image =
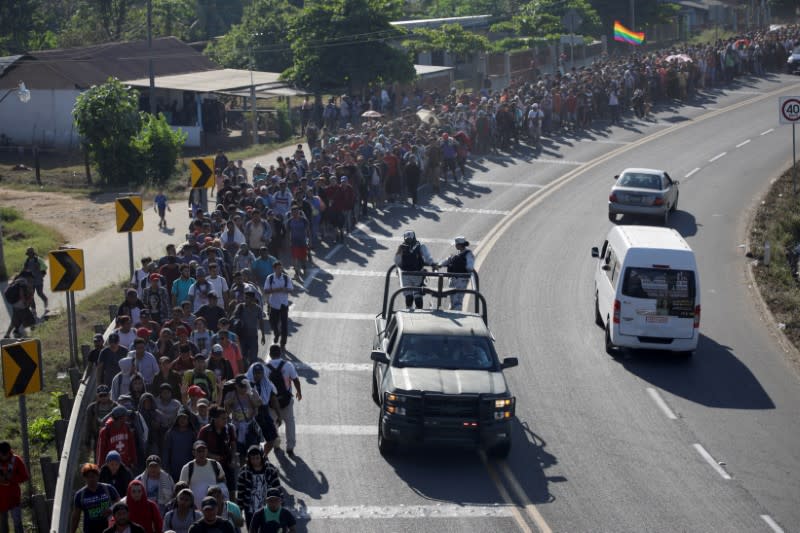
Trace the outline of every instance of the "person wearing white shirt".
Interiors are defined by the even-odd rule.
[[[229,298],[228,292],[229,288],[228,284],[225,278],[219,275],[218,271],[219,269],[216,263],[209,264],[209,275],[207,278],[208,283],[210,283],[212,287],[212,292],[218,296],[221,296],[223,301],[223,307],[227,309]]]
[[[267,363],[267,369],[270,373],[279,371],[282,379],[289,394],[288,403],[280,407],[281,399],[278,397],[279,413],[276,413],[276,418],[283,420],[286,436],[286,454],[293,458],[295,457],[294,450],[296,443],[296,427],[294,413],[294,402],[302,400],[301,384],[295,366],[290,362],[281,358],[283,350],[277,345],[271,345],[269,351],[269,355],[270,359]],[[294,394],[292,394],[292,385],[294,385]]]
[[[273,265],[273,273],[266,277],[264,288],[264,293],[267,297],[268,306],[269,320],[274,336],[273,343],[280,343],[281,348],[285,348],[288,335],[288,316],[289,294],[293,289],[293,285],[289,276],[283,271],[283,267],[281,261],[276,261]]]
[[[154,377],[159,373],[160,369],[157,361],[153,354],[145,350],[145,340],[137,337],[134,341],[133,351],[129,352],[128,357],[132,359],[134,371],[140,373],[144,379],[145,384],[149,386],[152,382]]]

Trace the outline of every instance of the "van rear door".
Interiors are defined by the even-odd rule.
[[[619,330],[621,334],[644,337],[677,338],[692,338],[694,334],[694,327],[696,292],[696,277],[694,271],[672,269],[665,266],[654,265],[650,267],[627,267],[623,274],[621,293],[620,321]]]

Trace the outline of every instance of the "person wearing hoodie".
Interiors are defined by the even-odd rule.
[[[256,419],[262,430],[262,433],[265,440],[264,447],[264,455],[267,456],[272,449],[278,437],[277,428],[283,421],[279,418],[274,422],[270,413],[274,412],[280,417],[280,410],[277,399],[277,390],[270,380],[266,376],[266,364],[259,360],[251,365],[245,374],[253,389],[257,393],[261,400],[261,404],[258,409]],[[274,411],[269,411],[271,407]]]
[[[163,521],[158,506],[147,498],[146,489],[142,482],[137,479],[130,482],[127,488],[127,492],[124,501],[128,508],[130,521],[142,527],[145,533],[163,533]]]
[[[196,434],[189,422],[190,414],[187,408],[183,407],[179,411],[175,424],[167,432],[164,441],[162,459],[163,466],[174,480],[178,479],[183,466],[193,459],[192,446],[195,440]]]
[[[169,428],[173,426],[181,407],[181,403],[173,397],[173,388],[170,383],[164,382],[160,384],[155,401],[155,405],[162,415],[161,424],[162,434],[166,432]],[[159,444],[162,442],[159,439]]]
[[[164,515],[166,511],[166,506],[172,500],[175,484],[171,476],[161,468],[161,458],[157,455],[150,455],[146,461],[146,470],[135,478],[143,484],[148,498],[158,505],[160,513]]]
[[[246,525],[250,523],[254,515],[260,511],[266,503],[267,491],[272,488],[281,489],[278,469],[268,461],[259,446],[253,445],[248,449],[246,461],[237,478],[237,502],[244,512]]]
[[[129,484],[132,480],[133,476],[130,469],[122,463],[120,454],[114,450],[110,450],[105,457],[105,462],[100,469],[100,476],[99,481],[113,486],[119,494],[124,494],[127,490]]]
[[[130,468],[135,465],[137,460],[136,441],[136,436],[133,430],[129,427],[128,422],[129,410],[122,406],[117,406],[111,411],[111,415],[100,431],[97,442],[96,456],[99,460],[106,457],[110,451],[116,450],[120,456],[122,463]]]
[[[128,357],[122,359],[118,362],[120,370],[114,377],[111,383],[111,399],[116,402],[121,395],[129,395],[131,379],[135,372],[133,366],[133,360]]]
[[[164,518],[164,527],[168,528],[176,533],[187,533],[192,524],[202,519],[201,513],[194,508],[194,497],[191,489],[185,488],[179,492],[176,499],[177,503],[175,508],[167,512]]]
[[[143,376],[137,372],[131,376],[131,379],[128,394],[130,396],[133,403],[138,406],[142,398],[146,392],[146,385]]]
[[[250,250],[246,243],[242,243],[232,261],[233,265],[232,270],[235,272],[251,268],[256,259],[255,255]]]
[[[138,406],[138,412],[143,418],[148,430],[149,437],[146,442],[144,447],[141,451],[140,457],[146,457],[150,455],[160,453],[160,445],[163,441],[163,424],[164,414],[156,407],[155,398],[151,393],[147,392],[141,395]]]

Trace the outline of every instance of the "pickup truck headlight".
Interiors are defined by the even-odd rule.
[[[386,412],[390,414],[394,414],[404,416],[406,415],[406,410],[405,408],[392,405],[387,405],[386,408]]]
[[[384,409],[386,413],[404,416],[406,415],[406,408],[402,406],[407,401],[407,397],[392,393],[387,392],[384,396]]]
[[[512,419],[515,409],[515,398],[511,397],[511,398],[494,399],[494,406],[495,410],[493,414],[493,417],[495,421]]]
[[[507,399],[501,399],[495,400],[495,408],[498,409],[504,409],[509,407],[513,405],[513,399],[509,398],[505,398]]]

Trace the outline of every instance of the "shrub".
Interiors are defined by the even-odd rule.
[[[162,184],[169,180],[176,172],[176,164],[181,153],[181,149],[187,137],[186,133],[179,131],[173,131],[167,122],[163,114],[160,113],[156,116],[147,114],[143,116],[141,129],[131,142],[144,168],[144,177],[150,182],[157,184]]]

